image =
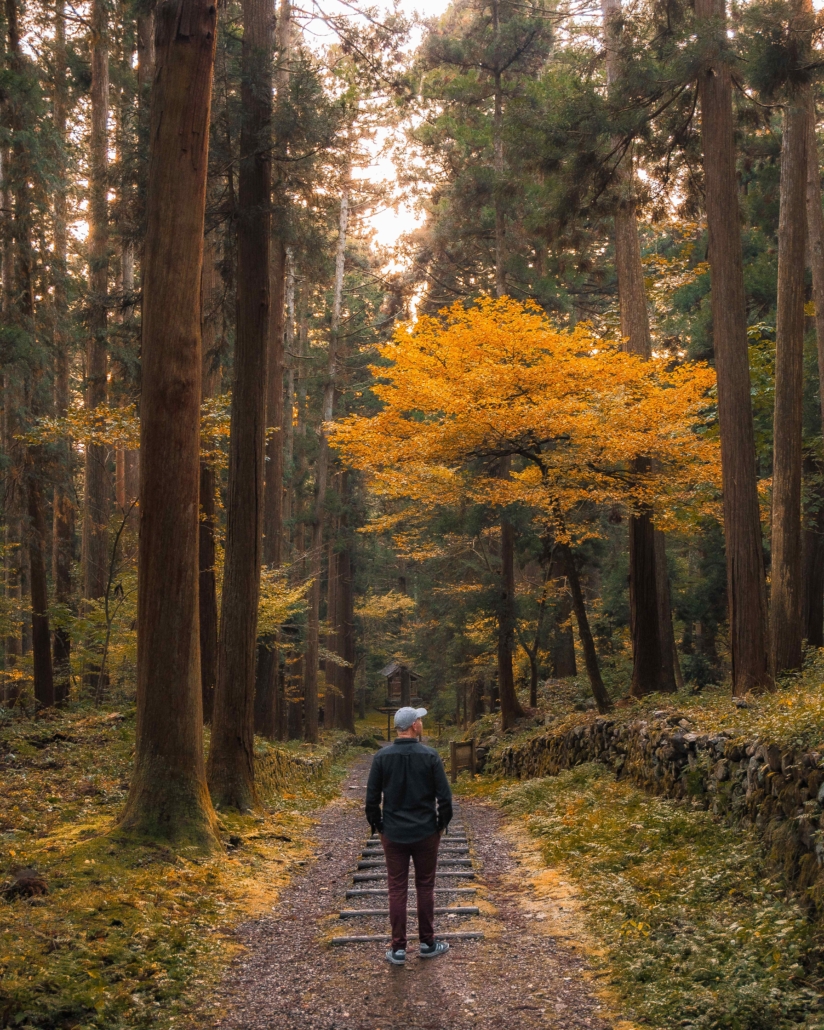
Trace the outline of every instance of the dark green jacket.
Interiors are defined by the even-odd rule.
[[[436,832],[446,830],[452,817],[452,795],[441,758],[435,750],[423,745],[413,738],[397,738],[392,745],[385,747],[374,756],[368,779],[365,810],[366,817],[373,829],[378,829],[390,840],[397,843],[414,843]]]

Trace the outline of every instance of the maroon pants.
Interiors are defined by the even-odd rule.
[[[389,909],[393,950],[407,949],[407,902],[410,856],[414,862],[419,937],[421,942],[431,946],[434,940],[434,893],[440,836],[437,832],[419,841],[411,844],[393,842],[380,835],[385,855],[388,877]]]

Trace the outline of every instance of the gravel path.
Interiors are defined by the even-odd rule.
[[[610,1030],[615,1024],[599,1016],[600,1003],[583,974],[584,962],[565,945],[540,930],[519,903],[511,881],[516,862],[496,809],[462,800],[461,807],[479,877],[477,881],[481,918],[436,918],[436,930],[483,929],[484,940],[453,942],[449,954],[433,961],[418,960],[412,941],[406,967],[393,967],[383,959],[387,945],[376,943],[331,947],[325,941],[338,934],[386,933],[389,921],[339,920],[338,910],[352,906],[343,895],[352,885],[352,871],[368,834],[362,810],[365,783],[371,758],[355,762],[339,798],[319,813],[314,860],[283,894],[272,916],[244,924],[236,931],[247,951],[228,971],[217,1002],[224,1013],[218,1030],[522,1030]]]

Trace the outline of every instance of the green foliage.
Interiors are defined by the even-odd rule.
[[[661,1030],[787,1030],[791,1027],[824,1027],[821,1011],[820,935],[777,882],[766,876],[756,833],[723,827],[706,812],[646,794],[615,778],[601,767],[589,765],[549,778],[499,788],[494,796],[506,812],[523,817],[547,864],[558,867],[580,887],[590,928],[607,950],[601,961],[631,1014],[644,1025]]]
[[[219,830],[229,852],[209,859],[107,837],[125,801],[134,745],[134,711],[74,706],[36,721],[3,714],[0,724],[0,881],[10,882],[15,870],[32,866],[46,881],[49,893],[29,900],[0,897],[0,1026],[29,1030],[144,1030],[179,1026],[185,1017],[202,1026],[218,1018],[209,996],[240,946],[229,930],[235,922],[269,912],[297,863],[306,861],[311,820],[307,813],[335,795],[343,769],[335,760],[342,747],[288,748],[273,749],[261,742],[263,808],[252,816],[222,816]],[[284,769],[292,765],[288,790],[282,787]]]

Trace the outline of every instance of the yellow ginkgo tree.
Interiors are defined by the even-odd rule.
[[[397,327],[393,340],[379,350],[385,364],[372,367],[381,408],[373,417],[351,416],[334,425],[329,439],[347,463],[368,473],[374,494],[389,503],[372,525],[379,530],[421,525],[444,506],[476,502],[502,509],[522,505],[564,553],[577,540],[593,532],[591,514],[598,505],[622,505],[629,511],[649,510],[662,528],[716,513],[721,466],[714,424],[714,371],[703,363],[678,365],[663,357],[644,360],[597,339],[588,325],[558,331],[539,308],[510,299],[483,298],[469,307],[458,303],[438,314]],[[501,697],[502,712],[517,711],[517,700]],[[582,636],[588,669],[594,660]],[[502,459],[508,459],[509,473],[502,476]]]

